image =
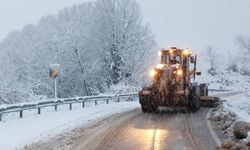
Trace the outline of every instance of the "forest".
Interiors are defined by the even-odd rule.
[[[76,96],[95,95],[116,90],[115,92],[129,92],[134,90],[144,84],[147,72],[144,72],[152,62],[154,56],[156,44],[154,36],[151,32],[148,24],[143,22],[143,18],[138,2],[131,0],[95,0],[97,1],[75,5],[72,7],[61,10],[58,14],[44,17],[35,25],[27,25],[20,31],[15,31],[9,34],[0,44],[0,67],[0,103],[10,103],[24,101],[28,101],[32,99],[53,98],[54,94],[54,81],[49,78],[49,68],[50,64],[60,64],[60,73],[57,79],[58,93],[58,97],[62,98]]]

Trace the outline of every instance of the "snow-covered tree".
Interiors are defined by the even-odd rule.
[[[20,31],[16,31],[8,35],[0,44],[0,78],[0,103],[3,103],[28,100],[41,95],[53,97],[54,93],[54,81],[48,78],[49,65],[55,63],[60,65],[60,74],[58,81],[59,97],[82,96],[102,93],[107,91],[107,88],[113,85],[124,84],[127,86],[134,84],[140,84],[140,78],[146,74],[145,69],[150,63],[151,54],[155,44],[154,37],[151,33],[147,24],[142,23],[142,17],[138,3],[134,0],[98,0],[94,2],[85,3],[68,8],[63,9],[58,15],[53,15],[42,18],[37,25],[27,25]]]
[[[241,52],[242,50],[245,54],[246,53],[250,54],[250,37],[238,36],[236,39],[236,44],[241,48]]]
[[[250,61],[249,63],[250,55],[249,57],[250,51],[250,37],[244,36],[238,36],[236,39],[236,43],[239,48],[237,52],[238,52],[236,56],[235,56],[238,61],[234,63],[236,64],[239,71],[242,75],[245,75],[250,76]]]
[[[207,58],[209,65],[208,73],[212,75],[216,75],[217,73],[217,69],[216,71],[217,67],[218,59],[218,54],[217,50],[210,46],[208,46],[206,50]]]
[[[145,61],[150,57],[153,47],[155,43],[153,36],[149,30],[148,26],[142,23],[142,17],[139,6],[137,2],[132,0],[97,0],[96,3],[95,22],[94,39],[96,39],[98,44],[98,48],[101,52],[100,54],[104,61],[103,66],[105,74],[108,77],[107,80],[108,85],[112,84],[116,84],[129,78],[134,77],[141,75],[140,71],[145,70]]]

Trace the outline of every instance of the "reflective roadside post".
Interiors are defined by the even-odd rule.
[[[54,80],[54,84],[55,92],[54,90],[55,95],[55,99],[57,99],[57,80],[56,80],[59,75],[60,67],[60,65],[58,64],[50,64],[49,73],[49,78]]]

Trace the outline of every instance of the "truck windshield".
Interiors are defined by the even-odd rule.
[[[161,61],[162,64],[174,64],[181,63],[181,56],[177,55],[163,55]]]

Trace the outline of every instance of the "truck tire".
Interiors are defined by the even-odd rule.
[[[142,105],[141,106],[142,112],[147,113],[149,112],[149,108]]]
[[[141,105],[141,108],[142,112],[147,113],[157,112],[158,111],[158,107],[156,106],[149,106]]]
[[[195,112],[199,110],[200,108],[200,88],[197,86],[192,86],[190,89],[189,95],[188,98],[188,108],[191,112]]]
[[[158,110],[158,106],[155,106],[152,102],[152,101],[154,98],[152,94],[152,90],[152,87],[145,87],[142,89],[143,90],[139,92],[139,101],[141,105],[142,112],[147,113],[153,112],[157,112]],[[140,93],[144,92],[142,91],[146,91],[151,93],[151,94],[147,95],[141,95]]]
[[[208,96],[208,88],[207,84],[201,84],[199,85],[200,91],[201,96]]]

